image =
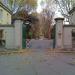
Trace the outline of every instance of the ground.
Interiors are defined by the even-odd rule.
[[[44,50],[37,50],[39,49],[35,50],[35,49],[33,50],[31,49],[29,50],[14,51],[10,52],[12,51],[2,52],[0,52],[0,75],[75,75],[75,54],[73,54],[62,52],[60,50],[60,52],[57,50],[58,51],[46,49]]]

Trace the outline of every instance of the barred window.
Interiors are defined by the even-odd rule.
[[[0,30],[0,40],[3,36],[3,30]]]
[[[3,11],[4,10],[0,9],[0,19],[2,19],[3,15]]]

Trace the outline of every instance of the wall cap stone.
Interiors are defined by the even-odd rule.
[[[63,27],[75,27],[75,25],[63,25]]]
[[[55,21],[60,20],[64,20],[64,18],[60,17],[56,18],[55,17]]]

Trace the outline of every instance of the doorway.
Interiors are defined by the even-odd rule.
[[[3,40],[3,30],[0,30],[0,48],[4,47],[5,45],[5,40]]]

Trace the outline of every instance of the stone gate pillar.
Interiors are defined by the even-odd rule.
[[[55,32],[56,30],[55,38],[56,42],[55,40],[55,48],[59,48],[62,49],[63,47],[63,22],[64,18],[55,18],[56,24],[55,28],[56,26],[55,30],[56,28]]]
[[[15,27],[15,47],[19,49],[22,49],[22,27],[23,21],[24,20],[16,19],[14,23]]]

